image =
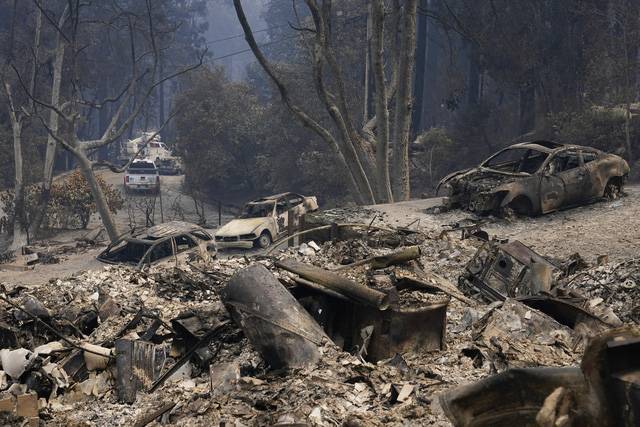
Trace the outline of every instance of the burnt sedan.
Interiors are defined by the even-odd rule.
[[[255,199],[246,203],[234,219],[219,229],[215,234],[216,247],[224,248],[228,247],[247,248],[255,247],[266,248],[274,241],[286,235],[289,227],[289,215],[292,215],[294,229],[298,229],[301,215],[318,210],[318,204],[315,196],[304,196],[291,192]]]
[[[456,172],[445,177],[437,186],[436,195],[442,187],[449,189],[449,195],[443,198],[443,206],[451,208],[462,208],[481,214],[501,214],[507,217],[514,214],[535,215],[551,212],[562,208],[584,204],[605,197],[613,197],[622,190],[630,170],[626,161],[620,157],[590,147],[574,145],[565,145],[551,141],[540,140],[516,144],[503,149],[487,159],[477,167]]]
[[[142,270],[153,264],[169,264],[173,262],[184,261],[188,258],[205,257],[216,257],[216,249],[213,238],[207,231],[197,225],[181,221],[172,221],[140,230],[135,230],[130,234],[122,237],[112,243],[102,252],[98,255],[97,259],[105,263],[127,265],[137,270]]]

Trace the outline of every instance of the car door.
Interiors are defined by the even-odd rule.
[[[293,212],[294,226],[295,230],[299,228],[300,217],[305,214],[306,210],[304,203],[304,199],[302,196],[295,194],[290,194],[286,196],[291,210]]]
[[[290,208],[286,198],[282,197],[277,199],[274,209],[275,210],[274,215],[278,237],[279,237],[286,233],[288,228],[288,212]]]
[[[599,154],[594,150],[583,150],[581,154],[586,169],[588,181],[587,191],[584,196],[585,201],[586,200],[592,199],[600,197],[603,193],[606,183],[601,174],[599,168],[600,163],[599,160]]]
[[[543,171],[541,178],[541,187],[540,195],[542,212],[544,213],[552,211],[564,206],[574,204],[582,198],[589,182],[587,171],[577,150],[568,150],[554,154]]]

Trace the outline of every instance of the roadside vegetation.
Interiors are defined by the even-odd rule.
[[[97,206],[87,182],[79,169],[75,169],[68,177],[52,184],[51,195],[47,212],[43,220],[41,229],[44,235],[57,230],[66,229],[86,228],[92,215],[97,212]],[[106,197],[109,210],[114,215],[125,206],[121,192],[108,183],[98,174],[96,179]],[[39,186],[30,186],[26,191],[25,206],[26,214],[21,225],[24,229],[28,229],[30,224],[38,210],[38,204],[41,198]],[[8,191],[0,196],[0,202],[3,206],[2,231],[11,234],[15,216],[14,195],[12,191]]]

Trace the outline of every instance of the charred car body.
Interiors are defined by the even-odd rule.
[[[544,214],[561,208],[583,204],[600,199],[605,196],[613,196],[622,190],[630,170],[626,161],[620,157],[590,147],[574,145],[565,145],[550,141],[541,140],[512,145],[491,156],[477,167],[456,172],[445,177],[437,186],[436,193],[443,187],[449,188],[449,195],[442,200],[445,207],[467,209],[481,214],[500,213],[509,215],[513,212],[528,215]]]
[[[220,229],[215,233],[216,245],[220,247],[231,247],[250,248],[254,246],[265,248],[273,242],[286,234],[289,226],[289,213],[293,212],[294,229],[299,228],[299,219],[302,214],[318,210],[317,198],[313,196],[307,197],[294,193],[283,193],[276,195],[255,199],[245,204],[235,218]]]
[[[103,252],[98,255],[97,259],[106,263],[127,265],[139,271],[147,266],[165,261],[177,260],[180,254],[181,258],[190,254],[215,257],[216,251],[213,237],[206,231],[197,225],[180,221],[172,221],[141,230],[135,230],[130,234],[122,237],[110,244]]]

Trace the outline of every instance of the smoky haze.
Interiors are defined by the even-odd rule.
[[[244,35],[231,2],[222,2],[215,1],[210,3],[208,12],[209,28],[205,35],[209,50],[213,55],[213,62],[225,68],[229,78],[236,81],[242,80],[246,74],[246,64],[256,60],[245,41]],[[268,25],[261,16],[267,2],[266,0],[245,0],[243,4],[245,13],[250,24],[256,33],[255,35],[259,43],[268,41],[267,32],[259,32],[259,30],[265,29]]]

